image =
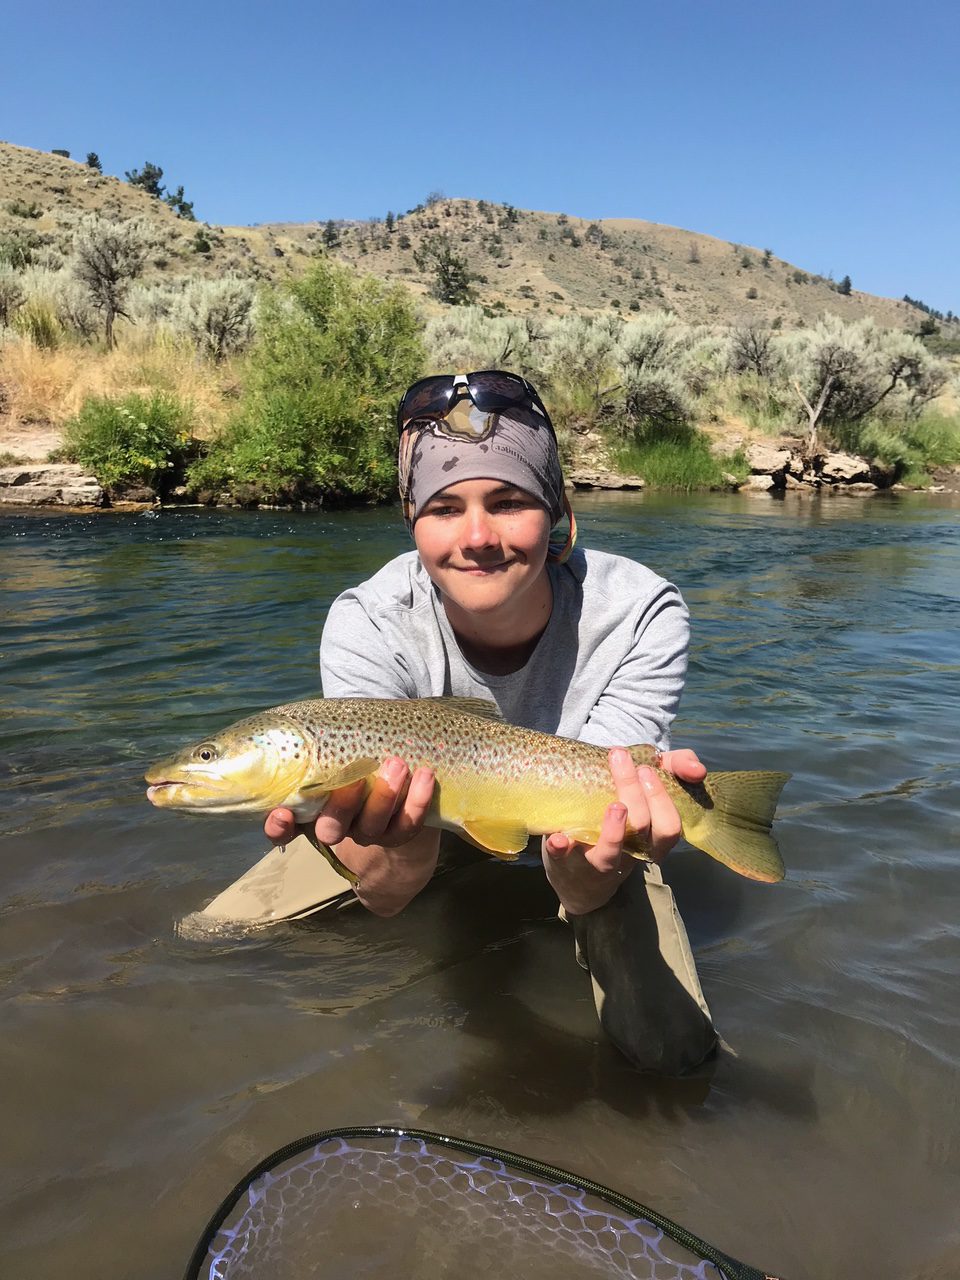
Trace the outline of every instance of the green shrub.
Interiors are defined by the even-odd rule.
[[[896,477],[910,483],[921,484],[932,468],[960,464],[960,420],[930,411],[917,418],[895,423],[876,418],[853,423],[837,424],[831,428],[831,435],[841,446],[876,462],[895,468]]]
[[[190,470],[188,484],[196,491],[228,491],[250,501],[313,500],[321,496],[383,498],[391,492],[396,481],[394,411],[401,392],[420,372],[424,357],[411,296],[400,286],[389,287],[371,278],[359,278],[330,260],[320,260],[306,277],[265,298],[259,316],[259,336],[248,358],[246,390],[239,411],[222,435]]]
[[[129,484],[144,484],[163,492],[169,485],[172,473],[181,467],[190,441],[188,408],[173,395],[158,392],[148,397],[132,394],[117,400],[88,396],[75,418],[66,423],[62,455],[89,468],[104,487],[109,489]]]
[[[13,216],[31,219],[36,219],[40,217],[43,211],[40,205],[35,201],[28,202],[18,199],[8,202],[6,207],[8,212]]]
[[[63,330],[54,308],[49,301],[39,296],[27,300],[13,315],[12,326],[17,333],[31,341],[36,347],[49,350],[57,348],[63,336]]]
[[[642,476],[650,488],[690,491],[725,487],[724,473],[730,473],[742,481],[749,473],[749,467],[740,453],[728,456],[717,456],[712,453],[707,439],[702,433],[691,431],[682,435],[662,436],[622,447],[616,455],[616,464],[622,473]]]

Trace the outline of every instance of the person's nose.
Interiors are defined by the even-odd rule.
[[[463,545],[471,550],[476,551],[484,550],[497,545],[499,541],[493,521],[488,512],[481,506],[470,508],[464,513]]]

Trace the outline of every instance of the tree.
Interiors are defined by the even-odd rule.
[[[340,235],[337,227],[332,219],[326,222],[322,235],[322,239],[325,246],[329,249],[337,247],[340,242]]]
[[[192,201],[186,201],[184,195],[184,186],[180,185],[175,193],[168,193],[163,198],[164,202],[181,218],[188,221],[196,221]]]
[[[421,271],[429,272],[433,275],[432,292],[439,301],[454,305],[464,305],[474,302],[476,294],[472,286],[477,277],[470,270],[466,259],[456,253],[446,233],[438,233],[426,237],[419,248],[414,253],[415,262]]]
[[[771,329],[755,324],[745,324],[732,331],[730,342],[730,366],[733,373],[753,372],[757,377],[767,379],[771,377],[777,368],[778,360]]]
[[[146,161],[142,170],[125,171],[125,177],[130,185],[139,186],[149,194],[159,199],[164,195],[164,189],[160,182],[163,176],[163,169],[149,161]]]
[[[91,151],[87,153],[85,164],[100,173],[102,173],[102,165],[99,157],[96,152]]]
[[[849,275],[845,275],[837,286],[837,292],[844,296],[850,296],[852,288],[852,282]]]
[[[385,219],[385,225],[388,232],[393,233],[395,225],[395,218],[392,211],[388,210]]]
[[[897,405],[898,411],[914,415],[940,391],[949,373],[943,362],[935,360],[917,338],[900,332],[885,331],[869,320],[847,325],[834,316],[824,317],[813,329],[801,331],[784,341],[784,355],[792,385],[808,417],[810,454],[816,450],[821,423],[856,424],[883,406]]]
[[[92,215],[83,219],[76,233],[74,243],[74,274],[90,294],[92,304],[104,318],[105,340],[108,348],[115,346],[114,325],[117,316],[126,316],[124,305],[130,284],[142,271],[146,247],[142,230],[137,223],[118,223]]]

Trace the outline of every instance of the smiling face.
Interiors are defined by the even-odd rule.
[[[414,537],[422,563],[441,594],[453,629],[474,634],[486,619],[523,621],[520,631],[529,630],[529,621],[536,615],[544,626],[553,598],[545,569],[551,520],[544,506],[527,492],[498,480],[478,479],[456,482],[428,499],[414,525]]]

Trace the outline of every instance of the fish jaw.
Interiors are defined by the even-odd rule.
[[[284,724],[263,724],[255,717],[218,736],[206,740],[154,764],[146,773],[147,797],[155,807],[212,813],[264,813],[285,803],[288,797],[299,795],[300,786],[310,769],[309,756],[301,735]]]

